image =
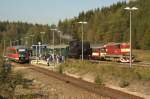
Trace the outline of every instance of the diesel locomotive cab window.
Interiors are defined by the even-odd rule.
[[[19,52],[19,57],[25,57],[26,56],[26,52]]]
[[[18,49],[19,52],[25,52],[27,50],[25,49]]]
[[[26,52],[26,49],[18,49],[19,54],[22,56],[25,54],[26,54],[27,50]]]

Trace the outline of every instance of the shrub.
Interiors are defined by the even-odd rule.
[[[95,81],[94,82],[98,85],[104,85],[103,79],[99,77],[101,76],[97,75],[95,78]]]
[[[2,61],[2,63],[0,65],[0,95],[4,96],[2,97],[7,97],[9,99],[13,99],[13,98],[15,94],[15,89],[17,86],[18,85],[22,85],[26,84],[24,80],[25,80],[22,75],[23,74],[17,73],[16,73],[12,71],[11,70],[7,71],[2,67],[4,67],[3,64],[4,66],[4,61]]]
[[[150,70],[146,68],[136,68],[135,71],[136,76],[138,80],[142,80],[149,81],[150,79]]]
[[[61,64],[59,67],[59,73],[62,74],[63,74],[63,66]]]
[[[121,88],[125,88],[126,87],[130,85],[128,84],[130,84],[128,80],[124,79],[120,81],[119,85]]]
[[[137,79],[140,80],[142,79],[142,75],[138,72],[135,72]]]

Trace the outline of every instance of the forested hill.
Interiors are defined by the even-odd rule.
[[[132,14],[132,40],[133,46],[134,48],[145,49],[150,49],[150,0],[137,0],[134,2],[129,2],[131,3],[127,4],[124,2],[119,2],[108,7],[99,8],[85,12],[81,12],[78,17],[75,17],[71,19],[67,19],[62,21],[59,21],[58,25],[58,29],[62,31],[62,33],[66,35],[70,35],[74,38],[82,39],[81,38],[81,24],[77,23],[80,21],[87,21],[87,23],[84,27],[84,40],[90,41],[92,43],[98,43],[119,42],[129,42],[129,11],[126,11],[124,8],[128,6],[132,7],[134,6],[140,9],[136,10],[138,11],[133,11]],[[39,32],[45,32],[44,38],[44,42],[49,44],[52,43],[52,32],[50,29],[51,27],[47,25],[33,24],[24,23],[20,22],[0,22],[0,39],[1,47],[4,40],[5,38],[6,44],[7,45],[11,44],[8,42],[17,40],[21,41],[21,39],[26,39],[23,37],[28,37],[29,45],[31,44],[31,35],[34,35],[34,41],[32,42],[36,43],[41,40],[42,34]],[[55,34],[55,38],[58,38],[58,39],[55,39],[55,43],[59,43],[59,36],[58,34]]]
[[[25,41],[28,41],[28,45],[31,45],[32,41],[32,36],[34,36],[33,39],[33,43],[36,44],[40,41],[41,43],[42,39],[42,35],[44,39],[44,43],[51,43],[52,41],[52,31],[50,30],[51,26],[52,26],[54,25],[48,26],[48,25],[32,24],[20,22],[10,22],[6,21],[8,22],[0,22],[0,42],[2,46],[4,42],[5,39],[6,45],[7,46],[11,45],[10,44],[10,40],[13,45],[16,45],[17,42],[15,41],[18,40],[19,42],[19,44],[24,43],[25,43]],[[58,34],[55,34],[55,37],[58,38]],[[45,32],[45,34],[42,34],[42,32]],[[23,41],[21,41],[22,39]],[[56,41],[57,43],[57,40]]]
[[[150,49],[150,0],[136,0],[135,2],[131,2],[128,4],[124,2],[119,2],[108,7],[104,7],[100,9],[99,8],[85,12],[81,12],[78,17],[75,17],[71,19],[68,19],[61,21],[60,20],[58,25],[61,30],[65,33],[71,34],[74,37],[81,39],[81,24],[78,24],[79,21],[87,21],[88,24],[84,25],[84,39],[93,43],[97,43],[102,42],[102,43],[113,42],[129,42],[129,23],[130,25],[129,18],[129,11],[125,10],[124,8],[128,6],[132,7],[134,6],[138,8],[138,10],[132,12],[132,39],[133,47],[135,48],[146,49]]]

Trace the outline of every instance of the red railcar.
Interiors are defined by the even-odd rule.
[[[92,58],[95,59],[102,59],[109,60],[118,61],[125,62],[129,62],[130,45],[127,43],[109,43],[101,46],[93,47],[92,50]]]
[[[130,51],[130,45],[127,43],[112,43],[104,45],[104,47],[106,50],[107,54],[109,54],[112,55],[110,54],[117,55],[124,55],[129,53]]]
[[[6,57],[9,58],[9,59],[19,63],[28,63],[29,61],[29,51],[26,47],[20,46],[11,46],[13,47],[8,47],[6,51]]]

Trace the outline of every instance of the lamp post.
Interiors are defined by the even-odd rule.
[[[58,30],[56,29],[51,29],[53,32],[53,56],[55,54],[54,51],[55,41],[55,37],[54,32]]]
[[[43,37],[45,33],[46,32],[40,32],[41,34],[42,40],[42,44],[41,42],[42,46],[44,43]],[[43,55],[43,46],[41,48],[41,52]]]
[[[83,49],[84,49],[83,46],[83,36],[84,28],[84,24],[87,24],[87,22],[83,21],[79,21],[81,22],[77,22],[82,25],[82,62],[83,60],[83,54],[84,56]]]
[[[36,62],[38,65],[38,60],[37,49],[38,45],[36,45]]]
[[[16,40],[16,44],[18,47],[19,43],[19,40]]]
[[[54,53],[55,41],[55,37],[54,32],[58,30],[55,28],[51,29],[49,29],[53,31],[53,59],[55,62],[54,58],[55,52]],[[55,67],[55,63],[54,61],[54,65]]]
[[[6,48],[5,50],[6,44],[5,46],[6,43],[4,38],[4,44],[3,53],[3,57],[5,57],[5,52]]]
[[[41,56],[41,54],[40,48],[41,42],[38,42],[39,48],[39,60]]]
[[[32,46],[33,44],[33,39],[34,35],[30,35],[32,40]]]
[[[44,36],[45,32],[39,32],[41,33],[42,41],[42,45],[44,43],[43,38],[43,34]]]
[[[14,46],[14,41],[10,42],[13,44],[10,45]]]
[[[12,41],[10,39],[10,48],[12,45]]]
[[[132,33],[131,35],[132,29],[132,11],[138,10],[139,9],[135,7],[129,8],[131,7],[127,7],[123,9],[130,11],[128,12],[130,12],[130,69],[132,66]]]
[[[28,40],[26,40],[30,37],[24,37],[25,39],[25,45],[28,46]]]
[[[18,41],[20,40],[11,41],[15,44],[13,45],[16,46],[18,45]]]
[[[60,57],[61,55],[61,33],[63,32],[59,31],[58,31],[60,38]]]
[[[20,41],[21,41],[21,45],[23,45],[23,38],[21,38]]]

